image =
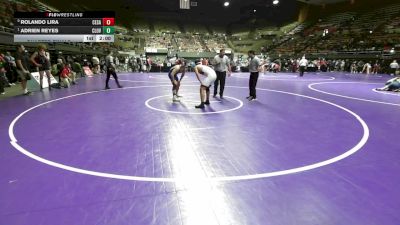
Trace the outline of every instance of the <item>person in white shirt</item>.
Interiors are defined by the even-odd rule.
[[[370,74],[372,66],[370,66],[372,65],[368,62],[364,64],[362,72],[363,74],[365,71],[366,74]]]
[[[300,77],[303,77],[305,71],[307,67],[308,61],[305,57],[305,54],[299,62]]]
[[[210,67],[205,65],[201,65],[201,61],[194,67],[194,71],[198,80],[200,81],[200,98],[201,102],[200,105],[195,106],[195,108],[205,108],[205,105],[209,105],[210,104],[209,100],[210,92],[210,88],[212,84],[217,78],[216,72],[211,68]]]
[[[93,71],[94,74],[98,74],[100,70],[100,62],[99,58],[95,55],[92,57]]]
[[[346,63],[345,60],[342,60],[340,64],[340,70],[342,73],[345,69],[345,67]]]
[[[213,97],[216,97],[218,90],[218,85],[220,85],[220,87],[219,94],[221,99],[223,99],[224,87],[225,87],[226,73],[228,70],[228,76],[232,75],[231,74],[231,67],[229,58],[225,55],[225,51],[224,49],[220,49],[220,53],[214,57],[212,64],[213,65],[217,75],[217,79],[215,80],[214,87],[214,92]]]
[[[396,71],[399,69],[399,65],[396,60],[392,60],[394,61],[390,64],[391,74],[392,75],[396,75]]]

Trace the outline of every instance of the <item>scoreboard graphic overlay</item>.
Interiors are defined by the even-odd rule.
[[[14,15],[14,42],[114,42],[115,24],[115,12],[109,11],[95,11],[91,12],[16,12]]]

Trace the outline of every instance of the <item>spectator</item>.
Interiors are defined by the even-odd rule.
[[[390,71],[391,69],[390,74],[392,75],[396,75],[398,68],[399,70],[399,65],[396,60],[392,60],[394,61],[390,64]]]
[[[24,95],[28,95],[32,93],[27,89],[27,80],[29,80],[31,79],[31,75],[29,69],[29,57],[25,49],[24,45],[18,45],[17,48],[16,62],[17,70],[16,70],[20,80],[21,80],[21,85],[23,92]]]
[[[343,72],[345,71],[346,61],[344,60],[342,60],[340,64],[340,71]]]
[[[378,60],[377,59],[373,67],[372,73],[374,74],[378,74],[380,70],[380,65]]]
[[[15,59],[11,54],[10,52],[6,52],[5,58],[6,64],[6,75],[10,84],[11,85],[15,85],[18,79],[17,78],[16,66]]]
[[[75,76],[81,75],[79,76],[84,77],[84,73],[83,72],[82,67],[79,63],[77,59],[75,59],[74,62],[73,61],[71,68],[72,66],[72,71],[77,75]]]
[[[148,55],[146,58],[146,66],[147,72],[148,74],[151,70],[152,64],[152,60]]]
[[[92,58],[93,69],[93,73],[96,74],[98,74],[100,71],[100,61],[99,59],[95,54]]]
[[[370,74],[372,66],[370,66],[372,65],[368,62],[364,64],[362,72],[363,74],[365,71],[366,74]]]
[[[351,69],[351,73],[357,73],[357,62],[355,61],[351,64],[350,71]]]
[[[5,90],[4,87],[8,87],[11,85],[8,82],[6,75],[5,65],[6,63],[5,59],[3,54],[0,54],[0,94],[3,95],[5,94]]]
[[[58,63],[57,65],[59,73],[60,80],[62,81],[65,88],[71,87],[70,86],[71,82],[74,86],[76,83],[75,81],[76,77],[76,73],[74,73],[71,69],[68,64],[64,64],[62,60],[60,59],[58,59]]]

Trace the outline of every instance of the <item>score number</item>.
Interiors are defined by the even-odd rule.
[[[114,34],[115,30],[115,28],[113,27],[104,26],[103,29],[103,34]]]
[[[103,25],[104,26],[114,26],[115,21],[114,18],[104,18],[102,19]]]

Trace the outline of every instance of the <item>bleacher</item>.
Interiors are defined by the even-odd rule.
[[[165,34],[160,34],[150,35],[146,37],[146,47],[149,48],[168,48],[172,49],[174,47],[173,42],[173,35],[164,33]]]
[[[400,13],[400,4],[396,3],[391,5],[368,12],[360,16],[359,18],[355,20],[351,27],[351,31],[355,31],[374,30],[379,26],[385,23],[393,18]]]
[[[400,38],[397,32],[400,32],[399,26],[400,4],[395,4],[359,14],[358,16],[355,12],[344,12],[335,14],[321,19],[315,23],[296,34],[285,35],[276,42],[275,47],[270,49],[270,53],[287,55],[305,52],[310,53],[348,52],[351,51],[382,51],[386,48],[391,48],[400,43]]]
[[[199,34],[207,34],[209,33],[207,29],[204,25],[200,24],[186,24],[184,27],[184,28],[186,32],[186,33]]]
[[[202,45],[200,41],[199,36],[190,34],[183,34],[179,35],[175,35],[174,38],[178,46],[178,50],[184,52],[202,52],[206,51]]]
[[[179,26],[178,28],[177,24],[169,22],[157,21],[158,22],[154,22],[154,29],[159,33],[175,33],[179,31]]]
[[[137,20],[133,23],[132,27],[132,31],[138,33],[148,33],[150,32],[150,28],[148,23],[145,21],[141,21]]]

